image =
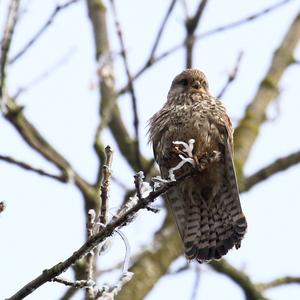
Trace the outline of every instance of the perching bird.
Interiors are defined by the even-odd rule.
[[[175,150],[173,141],[181,141],[187,143],[194,138],[193,159],[197,163],[214,155],[215,159],[208,162],[206,169],[195,176],[181,182],[167,192],[167,198],[172,208],[175,217],[179,232],[184,244],[185,254],[188,259],[195,259],[201,262],[220,258],[228,252],[233,246],[239,248],[247,227],[246,220],[241,208],[238,189],[233,161],[233,130],[231,122],[222,103],[210,94],[206,77],[202,72],[196,69],[187,69],[174,78],[168,94],[167,101],[162,108],[150,120],[149,136],[153,146],[155,158],[160,168],[162,178],[168,179],[169,171],[181,162],[178,152],[184,153],[179,145]],[[176,178],[194,167],[190,163],[185,165],[174,172]]]

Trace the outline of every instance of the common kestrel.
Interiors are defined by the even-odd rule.
[[[195,176],[183,181],[168,191],[166,196],[172,208],[185,250],[185,254],[188,259],[196,259],[200,262],[222,258],[233,246],[239,248],[247,227],[246,220],[241,208],[238,189],[233,161],[233,128],[230,120],[222,103],[210,94],[206,77],[202,72],[196,69],[186,69],[174,78],[165,105],[150,120],[150,141],[153,145],[154,155],[161,171],[161,177],[168,180],[169,170],[180,164],[181,159],[178,154],[183,152],[180,146],[175,147],[174,142],[179,141],[187,143],[194,140],[193,159],[197,164],[206,158],[213,157],[218,158],[208,162],[206,169]],[[185,164],[173,173],[177,176],[193,168],[192,164]]]

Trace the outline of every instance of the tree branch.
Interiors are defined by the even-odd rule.
[[[282,285],[291,284],[300,284],[300,277],[294,277],[286,276],[274,280],[268,283],[261,283],[256,285],[258,290],[264,291],[271,288],[277,287]]]
[[[189,299],[193,300],[197,300],[198,298],[198,293],[200,282],[201,275],[201,271],[199,265],[197,265],[195,269],[195,274],[194,285],[192,291],[191,298]]]
[[[46,22],[44,24],[28,42],[21,49],[9,62],[9,64],[13,64],[15,62],[27,51],[31,48],[34,44],[42,35],[46,30],[53,22],[57,14],[67,8],[71,5],[79,1],[80,0],[72,0],[60,5],[57,5]]]
[[[40,175],[44,176],[57,180],[61,182],[67,182],[68,180],[66,174],[58,175],[51,174],[41,169],[37,168],[34,167],[29,164],[26,163],[15,159],[9,156],[1,155],[0,156],[0,160],[6,161],[6,162],[17,165],[18,166],[23,169],[34,172]]]
[[[139,170],[143,170],[141,162],[140,146],[139,133],[139,121],[137,107],[137,100],[135,90],[133,84],[132,76],[129,67],[123,34],[117,13],[115,4],[114,0],[110,0],[114,17],[115,25],[121,48],[121,56],[122,56],[129,85],[129,90],[131,97],[132,103],[132,107],[134,119],[133,124],[135,132],[135,153],[137,162],[137,166]]]
[[[214,28],[204,33],[200,34],[195,38],[198,39],[202,39],[209,36],[219,33],[244,25],[257,19],[273,11],[278,9],[294,0],[283,0],[262,10],[248,16],[239,20]]]
[[[132,299],[133,300],[144,298],[154,285],[166,272],[167,268],[173,261],[175,259],[182,254],[182,253],[177,231],[173,230],[170,234],[167,239],[164,240],[164,243],[160,243],[161,237],[160,231],[155,237],[153,242],[155,251],[155,256],[151,255],[148,250],[142,253],[133,265],[131,271],[135,273],[134,277],[122,291],[120,295],[118,295],[118,300]],[[297,20],[291,25],[290,32],[284,39],[282,44],[279,49],[283,48],[285,51],[280,50],[279,52],[284,58],[283,62],[292,52],[290,48],[294,48],[296,41],[291,41],[291,36],[296,37],[295,30],[295,23]],[[254,14],[251,18],[243,19],[246,22],[239,25],[249,22],[257,17],[264,15],[260,14],[256,16]],[[170,230],[171,226],[167,227],[168,222],[165,222],[164,226],[162,227],[161,232],[165,230]],[[145,276],[145,271],[146,267],[154,271]],[[264,14],[278,8],[279,6],[273,7],[268,10],[264,10]],[[249,155],[249,151],[247,154],[241,157],[243,163]],[[279,5],[287,4],[290,1],[281,1]],[[163,271],[158,265],[163,262],[164,266]],[[219,32],[220,28],[219,29],[210,33],[211,34]],[[145,70],[144,68],[141,73],[137,73],[139,77]],[[237,149],[238,154],[243,149]],[[235,135],[235,139],[237,140],[239,136]],[[241,172],[238,173],[239,177],[241,178]],[[161,253],[165,254],[162,256],[158,255]],[[162,56],[165,55],[169,55],[165,52]],[[279,56],[276,51],[275,56]],[[139,290],[135,287],[141,287]],[[168,249],[172,249],[172,251],[168,251]],[[247,138],[247,133],[244,137]],[[297,23],[296,27],[298,27]]]
[[[138,77],[148,68],[153,64],[156,62],[155,53],[157,49],[167,22],[175,5],[177,0],[172,0],[169,7],[168,8],[164,18],[161,25],[159,29],[153,45],[151,49],[150,54],[144,65],[140,70],[138,73],[137,73],[132,77],[132,81],[133,81]],[[128,81],[126,85],[120,91],[119,89],[118,95],[120,95],[124,93],[129,90],[129,88],[130,82]]]
[[[240,64],[243,54],[243,52],[240,52],[237,58],[235,66],[232,71],[231,71],[225,84],[221,91],[219,93],[217,97],[218,98],[222,98],[230,85],[231,85],[236,78]]]
[[[105,148],[106,158],[105,164],[102,169],[103,174],[102,177],[102,181],[100,189],[101,191],[101,207],[99,215],[99,220],[101,224],[106,225],[108,220],[108,215],[107,217],[108,211],[108,204],[109,188],[111,177],[111,169],[113,153],[111,148],[112,147],[108,146]]]
[[[271,6],[265,9],[250,15],[245,18],[217,27],[195,36],[195,40],[203,40],[203,39],[213,35],[247,24],[276,10],[292,1],[293,0],[283,0],[274,5]],[[132,79],[135,80],[141,76],[142,74],[156,63],[162,60],[180,49],[186,45],[186,40],[178,45],[176,45],[157,56],[153,56],[150,61],[149,58],[144,65],[134,74]],[[128,83],[118,91],[118,95],[123,94],[128,91]]]
[[[111,62],[105,66],[105,72],[110,74],[111,80],[102,80],[100,83],[101,105],[101,110],[100,115],[101,119],[106,118],[110,129],[116,141],[121,152],[124,157],[135,171],[140,171],[139,167],[137,163],[135,147],[135,140],[131,138],[124,123],[118,106],[116,103],[116,92],[115,88],[113,68]],[[109,43],[106,19],[106,8],[101,0],[87,0],[89,15],[93,28],[94,37],[96,52],[96,56],[97,62],[102,57],[110,54],[110,47]],[[148,165],[148,161],[143,157],[141,157],[141,162],[144,170]],[[99,137],[97,133],[94,146],[97,148]]]
[[[247,275],[241,271],[240,271],[236,269],[223,259],[222,260],[216,261],[211,261],[209,264],[214,270],[227,276],[240,286],[244,292],[247,300],[268,300],[262,294],[260,290],[255,286]]]
[[[159,29],[153,45],[149,56],[148,61],[151,61],[154,56],[157,49],[162,36],[164,30],[168,20],[174,8],[177,1],[178,0],[172,0],[163,19],[162,23]]]
[[[68,50],[60,59],[41,73],[39,74],[29,82],[26,85],[19,87],[16,93],[12,98],[17,99],[22,93],[26,92],[31,88],[47,78],[55,71],[60,67],[68,62],[68,61],[72,56],[74,53],[75,48],[71,48],[73,49]]]
[[[199,23],[201,18],[203,15],[204,10],[208,2],[207,0],[201,0],[199,3],[198,7],[193,17],[187,19],[186,22],[186,31],[187,33],[185,45],[186,47],[186,68],[191,68],[193,64],[192,62],[193,58],[193,52],[195,41],[195,31]]]
[[[5,117],[15,128],[21,136],[30,147],[34,149],[46,159],[52,163],[61,170],[66,177],[66,181],[73,179],[76,186],[80,189],[84,196],[86,201],[87,211],[91,208],[94,208],[93,204],[97,199],[97,192],[95,188],[78,175],[67,160],[52,147],[32,124],[28,121],[23,112],[23,107],[19,106],[12,98],[7,98]]]
[[[6,23],[4,29],[3,37],[1,41],[0,65],[0,101],[2,101],[6,75],[5,72],[7,63],[8,55],[13,35],[17,20],[18,16],[20,0],[11,0],[6,21]]]
[[[256,94],[254,98],[247,108],[243,117],[235,131],[234,138],[235,144],[235,162],[237,174],[242,179],[243,167],[248,157],[254,143],[258,135],[260,127],[265,119],[265,114],[268,107],[272,100],[278,96],[278,84],[285,70],[291,63],[294,51],[300,38],[300,14],[298,14],[290,27],[278,49],[274,53],[270,68],[259,86]]]
[[[300,163],[300,151],[291,154],[285,157],[281,158],[278,159],[255,173],[244,179],[244,182],[243,187],[244,185],[243,191],[247,191],[257,184],[267,179],[277,173],[285,170],[292,166],[296,165],[296,164]]]
[[[83,257],[108,237],[112,235],[116,229],[128,224],[132,219],[132,218],[139,210],[144,209],[158,197],[170,189],[186,179],[196,175],[205,170],[207,166],[195,169],[194,169],[178,177],[176,181],[171,181],[166,183],[155,191],[151,192],[147,198],[143,198],[130,208],[126,210],[121,210],[121,213],[114,217],[111,222],[99,230],[99,232],[94,235],[89,239],[77,250],[68,258],[62,262],[60,262],[49,269],[44,270],[41,275],[40,275],[20,289],[16,294],[6,299],[7,300],[19,300],[24,298],[33,292],[42,285],[56,277],[65,271],[77,261]],[[162,261],[157,262],[161,265]]]
[[[157,232],[151,246],[140,254],[135,260],[131,269],[129,270],[135,274],[131,281],[126,285],[125,285],[120,293],[116,298],[116,300],[129,300],[127,299],[135,300],[144,299],[149,292],[163,275],[167,273],[172,262],[181,255],[183,251],[182,247],[182,243],[176,228],[175,227],[173,218],[166,218],[164,224]]]
[[[94,268],[96,263],[95,256],[95,251],[93,250],[86,254],[86,282],[94,282]],[[90,239],[92,238],[94,233],[95,227],[96,213],[94,212],[96,211],[91,209],[88,213],[87,224],[87,238]],[[95,300],[95,295],[93,285],[90,285],[86,290],[86,294],[85,299],[88,300]]]

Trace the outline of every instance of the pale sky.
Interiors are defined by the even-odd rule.
[[[98,90],[94,87],[97,81],[92,32],[86,9],[85,1],[81,1],[59,15],[51,26],[35,45],[7,71],[8,92],[12,95],[64,58],[66,62],[43,80],[37,83],[19,97],[18,102],[25,106],[25,114],[55,148],[65,156],[79,173],[89,181],[94,181],[97,171],[97,159],[92,147],[95,130],[98,123]],[[0,161],[0,201],[5,201],[7,207],[0,217],[0,300],[11,295],[47,268],[68,257],[85,241],[85,222],[82,197],[72,184],[62,184],[50,179],[41,177]],[[300,244],[298,235],[300,203],[298,188],[300,172],[300,166],[295,166],[263,183],[241,196],[242,205],[249,224],[249,229],[240,249],[231,251],[226,257],[234,266],[243,270],[256,282],[268,281],[284,275],[299,276],[300,266],[298,256]],[[194,66],[204,71],[207,75],[213,95],[221,89],[234,65],[240,51],[244,52],[237,78],[222,99],[235,123],[242,117],[245,106],[251,101],[258,85],[269,66],[271,57],[299,10],[300,0],[294,0],[281,8],[255,21],[232,30],[203,39],[196,44]],[[269,108],[268,116],[274,121],[269,121],[262,127],[260,136],[252,152],[246,167],[247,175],[276,159],[300,148],[298,116],[300,110],[299,91],[300,65],[295,65],[288,69],[280,83],[281,94],[278,98],[279,115],[275,105]],[[125,0],[116,2],[124,32],[131,70],[136,73],[147,57],[169,2],[156,0],[151,1]],[[153,157],[151,148],[147,143],[147,121],[164,103],[172,78],[184,68],[184,52],[180,50],[149,70],[135,83],[140,117],[140,134],[142,153],[148,157]],[[235,0],[210,0],[197,34],[246,16],[277,2],[273,0],[239,1]],[[41,26],[59,1],[45,0],[23,0],[25,7],[15,33],[11,53],[16,53]],[[27,146],[9,123],[1,116],[0,137],[0,153],[16,158],[55,173],[56,169]],[[217,274],[204,265],[202,269],[198,295],[199,299],[243,299],[242,291],[225,277]],[[190,299],[195,276],[194,271],[187,271],[177,275],[165,276],[147,296],[147,300],[170,298],[186,300]],[[123,230],[129,240],[133,253],[150,244],[152,233],[160,227],[165,213],[153,214],[143,210],[133,223]],[[184,13],[179,2],[165,31],[158,53],[178,44],[184,37],[182,26]],[[120,155],[110,133],[105,130],[102,141],[116,149],[113,164],[113,174],[128,187],[133,187],[132,171]],[[117,236],[113,241],[109,252],[99,260],[99,265],[108,267],[122,260],[125,251],[122,243]],[[26,299],[59,299],[66,287],[56,283],[47,283]],[[300,286],[288,286],[271,290],[265,294],[273,300],[288,299],[300,299]],[[124,96],[119,99],[122,114],[133,134],[130,97]],[[114,184],[111,188],[111,215],[123,199],[122,190]],[[124,69],[120,58],[116,55],[115,66],[117,86],[121,87],[125,81]],[[0,31],[2,35],[8,1],[4,0],[0,2]],[[119,49],[112,20],[108,19],[112,47],[116,53]],[[106,278],[113,284],[120,274],[121,270]],[[182,256],[172,266],[172,270],[185,263]],[[74,276],[70,271],[61,275],[68,278]],[[83,293],[78,293],[73,299],[83,299]],[[300,60],[300,47],[294,55]],[[189,0],[190,12],[193,6]]]

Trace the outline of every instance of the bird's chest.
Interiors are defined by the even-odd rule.
[[[178,106],[170,116],[169,125],[167,129],[170,133],[170,137],[173,141],[175,140],[184,141],[186,142],[190,139],[194,139],[203,145],[209,146],[218,136],[218,132],[216,124],[216,119],[215,112],[208,107],[202,106]]]

